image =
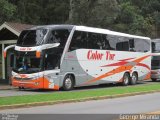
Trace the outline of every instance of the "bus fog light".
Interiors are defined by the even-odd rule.
[[[35,82],[35,85],[38,86],[39,84],[39,82]]]

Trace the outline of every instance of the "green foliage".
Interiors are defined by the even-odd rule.
[[[121,12],[119,13],[117,18],[116,21],[114,28],[118,30],[118,31],[122,31],[128,33],[139,35],[148,36],[154,36],[153,31],[152,33],[153,29],[154,21],[153,16],[152,18],[149,14],[147,15],[143,15],[143,7],[140,7],[143,6],[142,1],[141,2],[139,1],[127,0],[123,0],[123,3],[121,0],[120,6],[120,10]],[[140,4],[141,6],[139,6]]]
[[[72,14],[69,22],[72,23],[76,24],[89,25],[87,26],[103,27],[110,26],[113,22],[117,15],[119,8],[118,10],[118,6],[116,0],[87,0],[89,1],[83,0],[76,0],[78,1],[72,0],[71,5],[70,3],[71,9],[70,14]]]
[[[0,23],[3,23],[5,21],[12,21],[25,23],[32,24],[63,24],[67,23],[70,24],[85,25],[89,26],[105,28],[117,31],[129,33],[138,35],[142,35],[152,37],[156,37],[160,36],[160,0],[57,0],[4,0],[0,0]]]
[[[0,23],[3,23],[4,21],[8,21],[13,19],[14,17],[14,15],[16,10],[16,6],[12,4],[5,0],[0,0]]]

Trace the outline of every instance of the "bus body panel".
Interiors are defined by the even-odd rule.
[[[129,52],[112,51],[100,50],[94,50],[80,49],[72,52],[68,52],[65,57],[67,65],[67,67],[64,67],[64,72],[69,71],[75,73],[76,80],[76,84],[77,86],[90,85],[108,83],[114,83],[121,82],[122,79],[125,72],[129,72],[131,76],[133,72],[137,72],[138,74],[139,80],[142,80],[149,79],[150,75],[150,53],[146,54],[139,53],[135,53],[129,54]],[[113,55],[114,55],[114,58],[108,58],[108,54]],[[102,58],[98,56],[101,54]],[[92,54],[90,54],[91,52],[92,50]],[[92,56],[95,55],[94,57]]]
[[[150,44],[150,38],[131,35],[115,32],[108,30],[93,28],[82,26],[74,26],[68,38],[62,54],[60,60],[60,67],[50,70],[45,69],[39,72],[28,74],[23,74],[12,72],[12,85],[15,86],[27,88],[46,89],[52,89],[59,90],[59,88],[63,87],[63,83],[65,76],[69,74],[74,76],[75,83],[75,87],[78,86],[85,86],[102,84],[107,83],[119,83],[123,82],[123,77],[126,72],[131,76],[135,71],[138,75],[138,79],[141,80],[150,79],[151,61],[151,51],[135,52],[130,51],[112,50],[90,49],[80,48],[69,51],[69,47],[72,41],[72,38],[76,30],[81,31],[98,33],[108,35],[108,34],[113,36],[120,37],[138,38],[142,39]],[[26,47],[16,46],[14,50],[21,52],[31,52],[44,51],[48,49],[58,47],[58,45],[52,44],[46,44],[40,46]],[[39,56],[41,60],[46,59],[47,56],[45,52],[43,53],[43,57]]]
[[[38,72],[40,73],[28,74],[18,74],[14,72],[12,72],[12,85],[14,86],[27,88],[42,89],[52,89],[59,90],[59,83],[60,79],[58,73],[59,75],[59,70],[50,70],[52,71]]]

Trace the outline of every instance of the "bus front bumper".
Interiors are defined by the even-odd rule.
[[[51,83],[45,78],[44,77],[35,79],[27,80],[21,79],[17,78],[19,79],[13,77],[12,80],[12,85],[16,87],[30,88],[33,89],[48,89],[59,90],[59,86],[54,84],[55,83]]]
[[[158,70],[152,70],[151,73],[151,78],[160,79],[160,71]]]

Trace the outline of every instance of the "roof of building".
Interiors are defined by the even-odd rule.
[[[9,22],[5,22],[7,25],[11,27],[17,31],[22,32],[20,31],[30,28],[35,26],[33,25],[25,24],[17,23]]]
[[[0,27],[0,40],[10,40],[17,39],[20,34],[22,30],[32,28],[30,27],[34,27],[34,25],[25,24],[10,22],[4,22]]]
[[[4,22],[0,27],[0,31],[7,28],[9,30],[15,34],[15,35],[19,36],[19,34],[20,34],[22,30],[27,29],[35,26],[33,25],[19,23],[9,22]]]

